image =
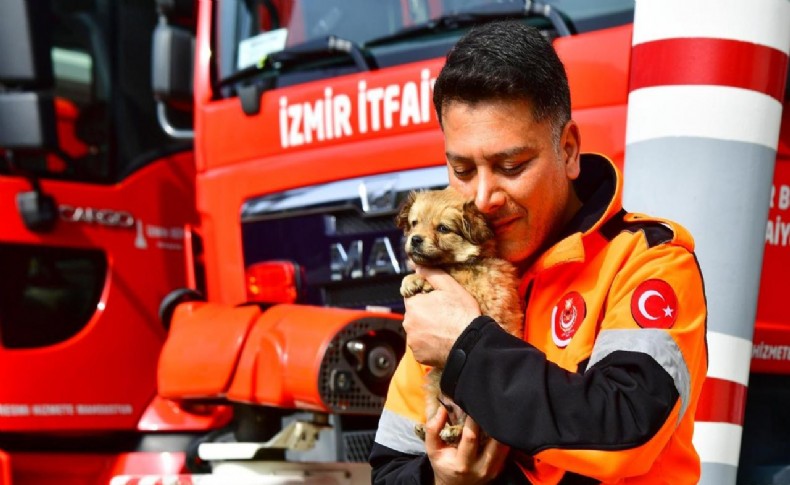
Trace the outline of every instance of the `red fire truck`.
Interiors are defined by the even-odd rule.
[[[406,268],[393,218],[396,207],[409,190],[446,185],[442,139],[431,104],[431,87],[449,47],[472,25],[497,18],[519,18],[542,29],[552,39],[566,66],[571,83],[574,117],[582,127],[585,151],[608,153],[617,163],[623,163],[633,1],[552,1],[386,0],[374,4],[360,0],[201,0],[196,3],[194,31],[188,21],[192,1],[161,0],[153,48],[153,81],[163,126],[178,126],[185,93],[192,93],[196,222],[187,217],[183,240],[185,282],[162,301],[157,337],[169,330],[158,364],[157,396],[160,438],[173,437],[170,448],[108,449],[107,467],[78,483],[369,483],[366,459],[389,377],[405,345],[398,315],[403,306],[397,290]],[[755,335],[755,350],[739,471],[743,483],[761,481],[789,465],[787,450],[790,434],[790,416],[782,403],[789,402],[788,312],[782,310],[782,297],[790,288],[783,269],[790,266],[786,210],[790,209],[790,120],[785,109],[775,177]],[[39,483],[30,465],[20,473],[16,464],[36,462],[54,478],[83,453],[38,455],[22,440],[0,442],[14,483]],[[180,420],[204,416],[202,435]],[[220,411],[232,407],[234,416],[226,424]],[[117,443],[96,432],[97,443]],[[42,182],[43,193],[51,193],[55,186]],[[10,420],[0,413],[0,430]],[[96,396],[110,394],[97,387]]]
[[[227,422],[229,412],[220,408],[193,412],[156,397],[157,358],[167,332],[157,315],[161,300],[173,289],[197,283],[186,278],[185,228],[198,222],[194,201],[194,156],[191,140],[172,139],[158,124],[150,80],[150,45],[157,14],[152,2],[3,0],[0,4],[0,451],[0,484],[99,483],[116,460],[131,452],[181,450],[195,435]]]

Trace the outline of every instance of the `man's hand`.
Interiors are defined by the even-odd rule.
[[[426,450],[434,472],[435,485],[464,485],[485,484],[495,479],[502,470],[509,451],[508,447],[488,437],[481,444],[480,439],[481,432],[479,426],[467,415],[461,438],[457,448],[442,441],[439,434],[447,419],[447,411],[441,406],[437,413],[426,425]]]
[[[405,299],[405,313],[403,326],[407,334],[407,342],[417,361],[425,365],[443,367],[454,343],[469,323],[481,314],[478,303],[460,284],[444,271],[417,267],[417,273],[424,277],[434,289],[431,293],[417,294]]]

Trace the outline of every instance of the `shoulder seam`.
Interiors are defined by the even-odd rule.
[[[601,226],[600,231],[603,237],[609,241],[613,240],[616,236],[623,232],[628,232],[634,234],[640,231],[642,232],[649,248],[673,242],[675,235],[675,231],[670,225],[656,220],[636,220],[626,221],[625,217],[628,213],[624,210],[622,210]]]

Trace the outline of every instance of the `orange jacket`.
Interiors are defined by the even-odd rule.
[[[511,465],[499,483],[541,483],[693,484],[699,481],[700,463],[692,444],[694,413],[707,368],[706,307],[703,284],[689,233],[676,223],[624,212],[620,204],[622,178],[612,163],[599,155],[582,155],[582,174],[574,187],[585,205],[566,229],[565,236],[539,257],[523,277],[521,289],[527,302],[524,340],[509,336],[488,318],[477,318],[456,341],[443,374],[442,389],[494,438],[513,447]],[[426,370],[407,352],[394,376],[371,455],[374,483],[398,483],[409,475],[420,483],[431,474],[422,443],[410,435],[414,423],[424,421],[424,400],[419,381]],[[513,474],[514,463],[523,474],[521,481]]]

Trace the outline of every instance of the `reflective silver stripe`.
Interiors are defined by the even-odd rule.
[[[600,333],[594,346],[587,370],[591,368],[611,353],[619,350],[644,353],[650,356],[672,377],[681,400],[681,408],[678,420],[682,418],[685,412],[690,394],[690,374],[680,349],[667,331],[659,329],[618,329],[616,330],[605,330]]]
[[[417,437],[414,431],[415,425],[418,423],[386,409],[384,409],[381,415],[375,438],[375,442],[397,451],[408,454],[421,454],[425,453],[425,447],[424,442]]]

